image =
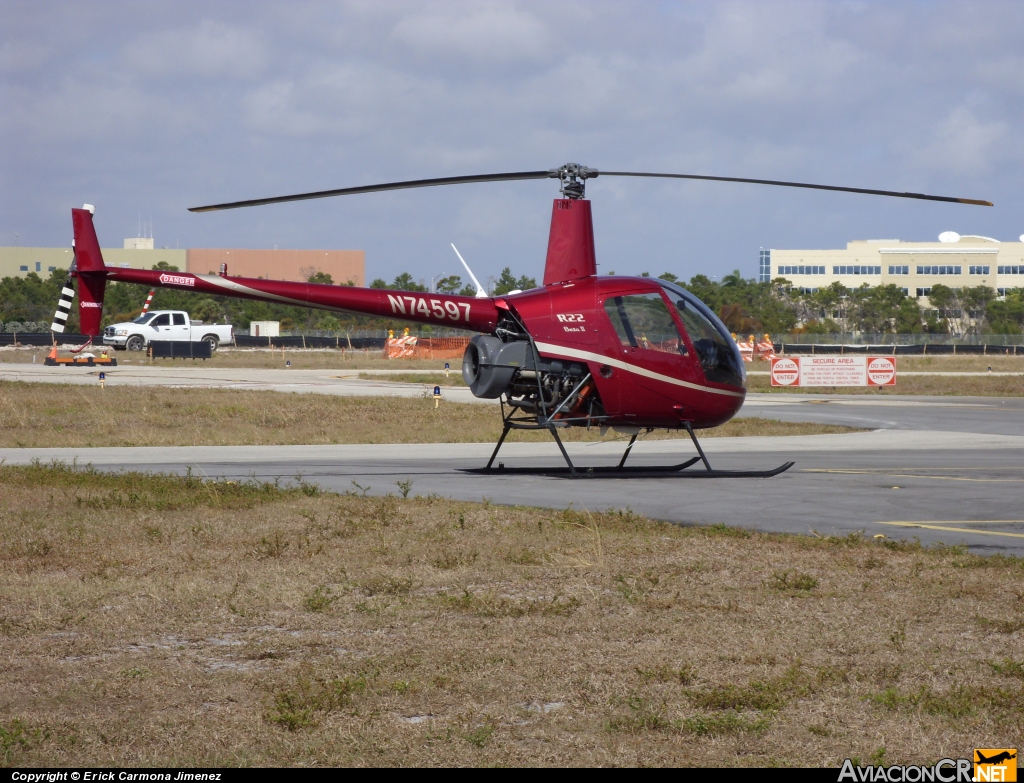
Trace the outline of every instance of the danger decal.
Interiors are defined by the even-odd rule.
[[[176,285],[194,287],[196,278],[192,277],[179,275],[161,274],[158,279],[162,285]]]

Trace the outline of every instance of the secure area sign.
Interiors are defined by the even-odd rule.
[[[813,356],[774,357],[771,362],[771,383],[772,387],[787,386],[799,387],[846,386],[896,386],[896,362],[894,356]]]

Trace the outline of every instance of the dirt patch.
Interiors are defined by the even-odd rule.
[[[721,526],[688,528],[654,522],[630,513],[557,512],[452,502],[434,497],[366,498],[254,483],[230,484],[132,474],[119,476],[40,467],[0,469],[0,739],[4,763],[14,765],[565,765],[838,766],[845,757],[889,763],[930,763],[941,757],[965,757],[981,737],[995,747],[1014,747],[1024,728],[1024,686],[1019,622],[1024,616],[1020,561],[864,539],[770,536]]]

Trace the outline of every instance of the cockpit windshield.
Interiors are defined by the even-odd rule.
[[[708,381],[744,387],[746,379],[746,371],[737,345],[722,322],[709,308],[690,292],[666,281],[658,280],[675,306],[697,352],[701,366]]]
[[[133,323],[140,324],[146,324],[150,319],[154,317],[155,313],[145,313],[134,319],[133,318]]]

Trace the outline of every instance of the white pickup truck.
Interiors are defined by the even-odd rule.
[[[233,339],[233,325],[216,325],[190,320],[188,313],[181,311],[153,311],[144,314],[130,322],[113,324],[105,328],[103,336],[103,344],[112,346],[117,350],[140,351],[145,350],[151,340],[168,341],[201,341],[209,344],[212,352],[216,350],[220,343],[231,343]]]

